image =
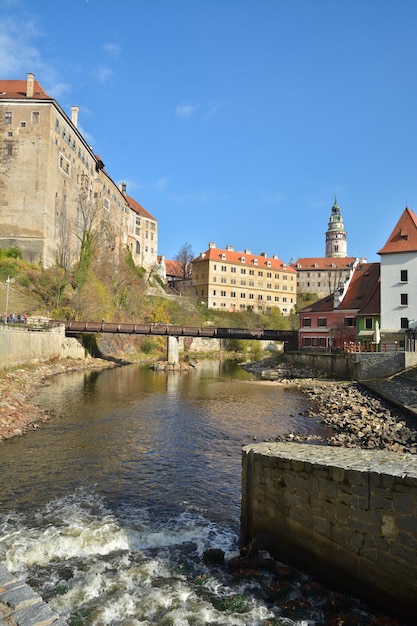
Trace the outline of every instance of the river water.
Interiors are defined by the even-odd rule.
[[[228,569],[204,565],[203,552],[210,548],[221,548],[228,559],[238,554],[241,481],[241,446],[256,441],[270,440],[289,431],[325,435],[325,428],[319,421],[303,416],[308,400],[297,390],[284,388],[274,383],[257,381],[234,362],[201,361],[192,372],[158,372],[136,365],[108,370],[65,374],[52,379],[36,401],[53,413],[51,419],[34,432],[3,444],[0,450],[0,556],[11,571],[19,573],[73,626],[118,624],[125,626],[159,624],[163,626],[330,624],[335,611],[361,613],[364,624],[372,624],[372,616],[353,600],[347,609],[338,595],[318,589],[306,574],[281,566],[282,580],[260,578],[260,574],[244,575],[229,574]],[[289,592],[278,597],[264,590],[280,588]]]

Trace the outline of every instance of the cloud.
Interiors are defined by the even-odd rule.
[[[176,109],[176,114],[179,118],[184,119],[189,119],[193,116],[200,106],[201,105],[197,104],[184,103],[182,104],[177,106]]]
[[[102,66],[92,72],[92,75],[94,79],[101,83],[104,83],[108,81],[113,74],[113,72],[110,67]]]
[[[102,48],[106,54],[110,57],[114,58],[118,58],[119,57],[121,53],[121,49],[119,45],[117,44],[108,43],[103,45]]]
[[[31,39],[40,33],[36,26],[35,22],[29,20],[24,23],[10,18],[0,20],[0,75],[4,78],[14,78],[23,72],[34,71],[33,68],[38,67],[42,64],[38,50],[30,43]]]
[[[142,182],[137,186],[141,189],[152,190],[152,191],[161,192],[165,191],[168,187],[169,179],[168,177],[161,177],[155,181],[149,182]],[[136,186],[133,184],[132,182],[132,186]]]
[[[262,201],[264,204],[273,205],[278,205],[282,203],[285,199],[285,198],[284,194],[278,192],[276,193],[268,194],[264,196],[263,195]]]

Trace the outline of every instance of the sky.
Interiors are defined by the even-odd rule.
[[[348,255],[379,262],[378,250],[382,248],[406,206],[417,212],[417,36],[417,2],[413,0],[116,0],[0,0],[0,79],[25,79],[29,71],[71,118],[71,105],[79,106],[78,127],[115,182],[127,182],[127,192],[158,220],[159,238],[158,252],[170,260],[188,243],[197,257],[213,240],[219,248],[250,249],[253,254],[278,255],[286,264],[301,257],[325,257],[325,234],[335,196],[341,209],[348,238]]]

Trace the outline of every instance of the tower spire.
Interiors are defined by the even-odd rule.
[[[345,229],[340,207],[337,204],[337,197],[335,192],[334,203],[332,207],[327,231],[326,232],[326,257],[347,257],[347,233]]]

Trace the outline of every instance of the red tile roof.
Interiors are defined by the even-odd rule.
[[[326,271],[330,269],[340,270],[343,269],[349,269],[356,260],[354,257],[319,257],[315,258],[298,258],[296,262],[291,263],[291,267],[295,268],[297,271],[304,270],[309,270]]]
[[[372,296],[379,281],[380,271],[380,263],[366,263],[357,266],[354,272],[346,293],[342,301],[338,307],[338,310],[359,310],[367,304]]]
[[[209,260],[214,261],[216,260],[220,262],[223,261],[244,266],[258,267],[260,269],[270,269],[289,272],[290,273],[297,273],[289,264],[286,264],[277,257],[267,257],[263,255],[256,255],[249,253],[227,249],[220,249],[216,247],[210,247],[207,251],[202,253],[191,262],[194,263]]]
[[[158,221],[145,209],[135,200],[130,196],[126,194],[125,193],[125,197],[130,208],[139,215],[145,218],[151,219],[156,222]]]
[[[378,254],[385,254],[403,252],[417,251],[417,217],[412,210],[406,207],[390,236],[384,246],[378,252]]]
[[[27,84],[27,80],[0,80],[0,98],[9,99],[26,99]],[[51,99],[50,95],[47,95],[38,81],[34,80],[33,89],[33,98],[38,99]]]
[[[379,287],[380,283],[380,263],[365,263],[357,266],[353,274],[346,293],[342,301],[336,309],[334,309],[334,295],[327,296],[307,306],[299,311],[299,313],[313,313],[337,311],[356,310],[359,314],[378,315],[380,311]]]
[[[177,261],[173,260],[165,260],[165,264],[166,274],[167,277],[170,276],[172,277],[183,278],[183,267],[181,263]]]

